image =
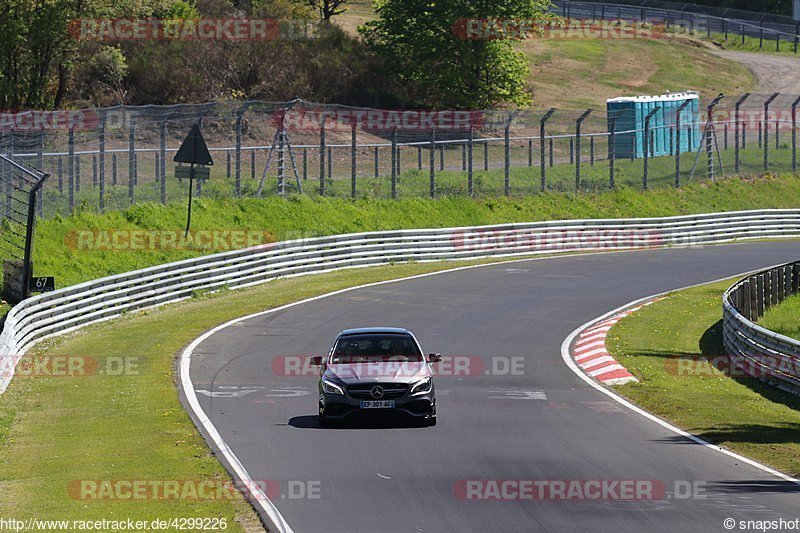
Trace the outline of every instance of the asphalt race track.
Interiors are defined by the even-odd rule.
[[[798,259],[798,242],[782,241],[681,249],[575,256],[500,264],[359,289],[240,322],[218,332],[199,345],[192,356],[191,375],[201,406],[254,480],[276,480],[280,490],[269,495],[290,526],[298,532],[369,531],[396,532],[489,531],[725,531],[722,520],[773,520],[800,517],[800,487],[677,435],[618,404],[580,379],[563,363],[559,346],[576,327],[614,308],[652,294]],[[469,361],[522,361],[524,371],[511,373],[479,366],[465,375],[436,378],[439,419],[437,427],[361,424],[327,429],[317,427],[317,377],[287,376],[275,357],[326,353],[335,335],[345,327],[403,325],[416,334],[426,352],[476,356]],[[666,490],[664,497],[642,501],[532,501],[474,501],[457,497],[466,480],[651,480]],[[683,499],[691,482],[702,482],[705,491]],[[309,489],[317,498],[302,498]]]

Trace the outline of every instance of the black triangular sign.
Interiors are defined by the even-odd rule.
[[[200,130],[199,125],[195,124],[180,147],[173,159],[174,162],[204,165],[213,165],[213,161],[209,152],[208,148]]]

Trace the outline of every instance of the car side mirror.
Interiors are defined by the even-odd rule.
[[[312,356],[310,360],[311,365],[317,366],[321,366],[322,364],[322,356]]]
[[[434,363],[441,362],[442,358],[441,354],[437,353],[433,353],[429,354],[429,363]]]

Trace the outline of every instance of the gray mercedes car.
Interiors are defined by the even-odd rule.
[[[382,417],[398,414],[417,419],[428,425],[436,425],[436,401],[431,364],[442,360],[439,354],[424,355],[417,340],[411,332],[402,328],[381,327],[348,329],[339,333],[327,356],[313,357],[312,362],[320,367],[319,394],[319,420],[321,425],[367,415]]]

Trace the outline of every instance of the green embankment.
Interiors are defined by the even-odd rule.
[[[680,189],[666,188],[644,192],[629,188],[590,194],[550,193],[521,198],[498,198],[475,200],[467,198],[376,200],[317,199],[306,197],[228,200],[198,199],[194,205],[192,230],[210,230],[221,234],[227,231],[256,230],[264,233],[266,239],[277,240],[364,231],[430,227],[445,227],[574,218],[648,217],[760,208],[788,208],[800,205],[800,177],[782,176],[747,181],[734,179],[705,184],[693,184]],[[124,244],[116,250],[101,238],[121,234],[124,242],[130,230],[165,231],[180,234],[185,224],[185,205],[176,203],[166,206],[142,204],[106,214],[80,213],[73,217],[42,221],[37,228],[34,260],[37,275],[56,275],[58,288],[108,275],[210,253],[219,249],[200,248],[152,249],[146,243],[140,250]],[[88,240],[79,240],[80,232],[92,232]]]
[[[731,279],[678,292],[625,318],[613,327],[608,336],[608,349],[641,381],[618,387],[618,391],[645,409],[704,439],[752,458],[795,476],[800,475],[800,398],[780,391],[756,379],[743,377],[734,372],[731,378],[721,338],[721,295],[735,280]]]

